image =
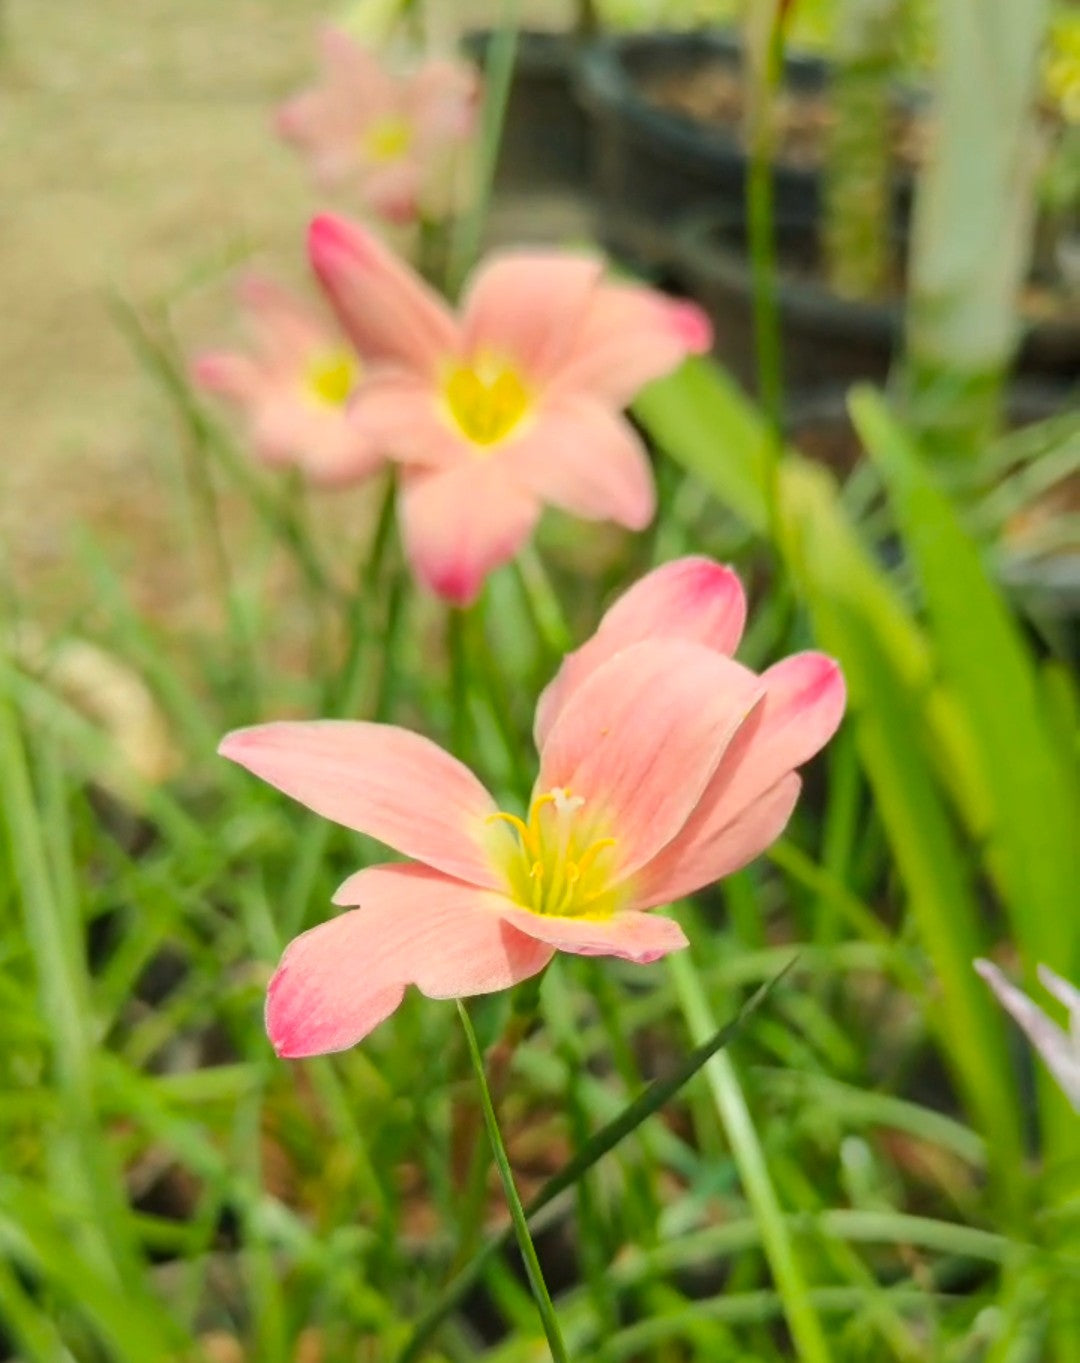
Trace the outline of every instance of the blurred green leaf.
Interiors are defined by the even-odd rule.
[[[977,550],[949,502],[924,469],[915,450],[876,392],[859,388],[849,399],[854,422],[886,479],[896,514],[919,576],[942,672],[962,705],[975,741],[972,756],[992,809],[987,852],[1030,972],[1040,959],[1067,976],[1080,964],[1076,952],[1080,922],[1073,910],[1080,869],[1078,861],[1080,810],[1074,805],[1074,785],[1063,764],[1075,771],[1073,753],[1059,749],[1047,724],[1034,661],[1002,597],[985,572]]]

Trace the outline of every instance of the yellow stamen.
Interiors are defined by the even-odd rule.
[[[400,159],[408,153],[412,146],[414,138],[414,131],[410,123],[402,117],[392,115],[376,121],[367,128],[363,135],[363,149],[368,159],[377,163],[386,164]]]
[[[595,838],[597,820],[594,811],[583,812],[586,801],[562,788],[539,794],[532,800],[527,819],[501,812],[488,816],[488,822],[503,821],[516,831],[518,847],[511,849],[503,843],[495,854],[504,871],[510,896],[522,907],[539,914],[551,916],[607,918],[626,904],[630,892],[626,882],[612,883],[617,864],[603,855],[616,846],[616,839],[606,837]]]
[[[315,356],[308,364],[305,377],[305,385],[310,396],[323,405],[338,407],[344,406],[358,382],[360,371],[359,363],[350,352],[341,349],[328,351]]]
[[[518,833],[524,845],[529,846],[531,834],[529,826],[518,816],[504,811],[498,811],[487,816],[486,822],[490,823],[498,821],[504,821],[510,824]]]
[[[450,418],[467,439],[485,450],[498,444],[511,434],[527,414],[530,406],[530,395],[520,375],[511,365],[482,357],[470,364],[456,365],[448,371],[443,381],[443,398]]]

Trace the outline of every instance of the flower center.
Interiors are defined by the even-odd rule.
[[[363,149],[368,159],[373,162],[385,164],[401,159],[411,148],[414,137],[413,128],[405,118],[393,114],[374,121],[363,133]]]
[[[360,367],[355,357],[345,349],[336,349],[317,354],[308,363],[305,374],[305,387],[310,396],[323,405],[339,407],[344,405],[355,387],[359,377]]]
[[[526,415],[530,404],[529,394],[518,372],[510,365],[490,359],[483,358],[450,369],[444,381],[443,396],[452,419],[463,434],[476,445],[490,447],[505,439]]]
[[[582,813],[585,801],[567,790],[557,788],[533,798],[527,821],[503,811],[490,816],[490,820],[510,824],[516,839],[501,846],[497,857],[506,875],[511,896],[519,906],[538,914],[565,917],[608,918],[622,906],[627,894],[624,887],[613,885],[615,838],[596,836],[597,824]]]

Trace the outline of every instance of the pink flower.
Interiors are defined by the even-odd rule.
[[[640,286],[604,282],[599,259],[547,250],[499,253],[480,266],[466,287],[460,316],[372,235],[338,217],[316,218],[310,233],[310,256],[346,331],[373,367],[351,410],[351,417],[382,453],[405,466],[399,509],[405,546],[416,573],[438,593],[455,604],[468,604],[491,569],[509,560],[529,537],[545,502],[587,519],[610,519],[635,530],[646,526],[654,513],[653,478],[645,449],[620,411],[644,384],[676,367],[688,353],[707,350],[711,331],[702,311]]]
[[[330,327],[288,292],[265,278],[251,275],[241,282],[240,295],[254,335],[255,356],[212,351],[196,359],[192,377],[204,388],[222,394],[247,412],[257,454],[270,465],[296,464],[317,482],[333,484],[363,479],[382,462],[366,435],[347,420],[346,405],[361,374],[355,354]]]
[[[1069,1016],[1069,1027],[1067,1031],[1056,1024],[1024,993],[1009,982],[998,968],[988,961],[980,959],[974,962],[977,971],[991,987],[1002,1005],[1020,1026],[1042,1058],[1072,1105],[1080,1113],[1080,991],[1042,964],[1038,968],[1039,978],[1045,989],[1067,1009]]]
[[[729,658],[742,631],[745,609],[741,586],[732,571],[703,558],[670,562],[638,582],[608,612],[593,639],[567,658],[537,710],[539,773],[525,818],[502,811],[469,769],[427,739],[397,727],[361,722],[276,723],[231,733],[220,752],[324,816],[373,836],[413,860],[361,869],[340,887],[333,902],[357,907],[300,936],[288,948],[268,989],[267,1029],[278,1054],[293,1058],[352,1046],[397,1008],[409,983],[433,998],[463,997],[506,988],[541,971],[556,950],[650,962],[687,944],[676,921],[649,912],[740,868],[780,836],[801,789],[794,769],[814,755],[834,732],[842,715],[845,689],[836,663],[817,653],[796,654],[759,676]]]
[[[320,85],[291,99],[277,112],[277,131],[306,154],[318,181],[326,186],[355,181],[368,208],[378,216],[392,222],[407,222],[422,214],[439,218],[448,212],[458,154],[471,138],[476,118],[478,83],[474,68],[454,59],[430,58],[409,74],[396,74],[342,30],[327,27],[319,36],[325,75]]]

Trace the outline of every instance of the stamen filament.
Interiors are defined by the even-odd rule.
[[[512,897],[520,906],[543,916],[575,917],[583,914],[604,917],[618,910],[626,893],[611,882],[614,865],[599,862],[604,853],[617,844],[613,837],[598,838],[582,847],[583,837],[596,828],[596,815],[592,813],[583,821],[580,812],[586,801],[565,789],[558,788],[537,795],[531,802],[526,820],[501,810],[488,816],[487,822],[503,821],[511,826],[517,836],[519,847],[517,853],[499,853]]]

